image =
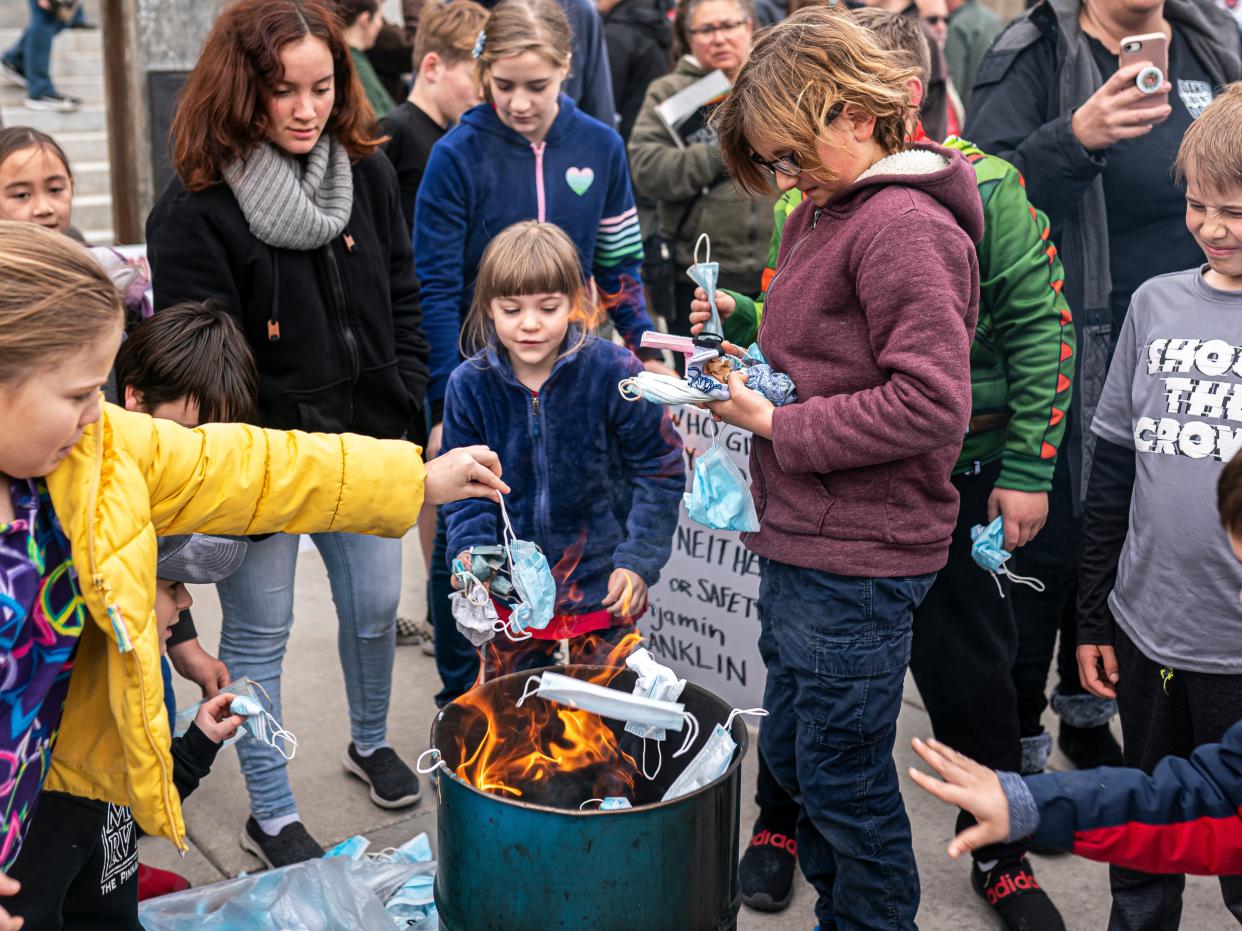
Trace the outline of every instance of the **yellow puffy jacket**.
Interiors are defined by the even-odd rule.
[[[422,502],[425,473],[419,448],[413,444],[360,437],[273,431],[240,424],[211,424],[192,430],[104,403],[101,421],[89,427],[68,457],[46,478],[52,502],[70,544],[84,600],[94,623],[84,625],[46,788],[130,806],[139,825],[149,834],[165,836],[185,850],[184,829],[179,797],[172,780],[171,733],[163,702],[159,641],[154,613],[157,536],[203,532],[229,535],[345,531],[400,537],[415,521]]]

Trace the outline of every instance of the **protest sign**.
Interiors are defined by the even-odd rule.
[[[764,669],[757,646],[760,627],[757,612],[758,558],[743,547],[738,532],[713,530],[692,520],[682,503],[671,558],[650,592],[650,607],[640,626],[652,654],[682,677],[717,694],[738,708],[760,707],[764,688]],[[708,412],[684,406],[670,408],[670,415],[685,445],[689,491],[694,457],[710,448],[716,428],[720,431],[716,441],[728,451],[749,482],[748,462],[751,434],[724,424],[714,425]]]

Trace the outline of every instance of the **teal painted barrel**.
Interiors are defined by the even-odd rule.
[[[478,711],[455,702],[445,707],[433,722],[431,740],[445,765],[436,769],[438,857],[435,897],[441,928],[448,931],[721,931],[735,930],[740,901],[737,867],[740,809],[741,761],[748,747],[748,731],[739,717],[730,728],[738,748],[725,775],[708,785],[670,802],[657,801],[695,755],[717,724],[725,724],[732,706],[702,688],[688,683],[680,699],[700,723],[700,734],[687,754],[673,760],[684,734],[669,733],[658,778],[649,784],[641,775],[634,808],[603,812],[556,808],[483,793],[452,773],[460,762],[459,737],[485,727]],[[481,686],[489,703],[517,701],[531,673],[508,675]],[[641,746],[618,722],[604,720],[627,748]],[[600,671],[596,667],[569,666],[552,670],[583,679]],[[636,675],[627,669],[614,679],[612,687],[631,691]]]

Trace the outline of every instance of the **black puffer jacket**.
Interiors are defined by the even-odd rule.
[[[425,430],[422,411],[428,378],[428,346],[424,333],[410,236],[400,207],[394,170],[384,154],[374,154],[353,165],[353,210],[343,235],[317,250],[299,251],[269,247],[252,234],[232,191],[222,183],[192,194],[176,179],[164,190],[148,218],[146,228],[157,310],[185,300],[219,300],[236,315],[255,354],[260,376],[258,424],[272,428],[328,432],[353,432],[380,438],[422,438]],[[270,338],[276,325],[280,338]]]
[[[619,133],[627,142],[649,85],[670,70],[670,51],[672,43],[672,29],[664,0],[622,0],[604,16],[604,28],[616,107],[620,118]]]

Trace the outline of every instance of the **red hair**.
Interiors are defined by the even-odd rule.
[[[185,86],[170,131],[172,165],[182,182],[193,192],[223,181],[223,168],[268,140],[267,96],[283,76],[280,50],[311,35],[327,44],[333,61],[335,101],[325,130],[345,148],[353,162],[373,153],[380,143],[375,137],[375,116],[363,92],[337,18],[323,0],[239,0],[224,9],[210,33],[200,57]]]

